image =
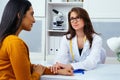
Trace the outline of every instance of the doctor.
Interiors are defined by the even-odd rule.
[[[106,55],[105,56],[105,51],[102,47],[102,39],[99,35],[99,34],[94,31],[91,21],[87,12],[83,8],[75,7],[71,9],[71,10],[68,14],[68,18],[69,28],[68,32],[62,37],[60,47],[59,53],[56,56],[55,60],[55,64],[51,67],[51,71],[55,72],[59,69],[62,68],[79,69],[89,70],[93,69],[100,63],[104,63]]]

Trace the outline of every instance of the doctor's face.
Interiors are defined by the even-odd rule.
[[[75,12],[71,12],[70,17],[70,22],[73,28],[73,29],[78,30],[83,29],[84,25],[84,20],[78,16],[79,15]]]

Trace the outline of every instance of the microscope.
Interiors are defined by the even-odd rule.
[[[52,27],[53,25],[52,29],[57,30],[63,30],[64,28],[63,24],[64,22],[64,17],[62,13],[54,9],[52,11],[56,14],[54,15],[53,16]]]

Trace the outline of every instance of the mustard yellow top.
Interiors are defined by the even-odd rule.
[[[22,40],[18,37],[14,35],[10,35],[6,37],[3,42],[0,48],[0,80],[38,80],[40,79],[40,75],[39,74],[34,72],[32,74],[32,66],[30,62],[29,55],[28,47],[27,46],[24,42],[23,40]],[[46,69],[48,74],[54,74],[52,73],[51,73],[49,69]],[[46,74],[45,71],[44,74]]]

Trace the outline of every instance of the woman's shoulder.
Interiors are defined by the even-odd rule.
[[[93,34],[93,39],[98,39],[102,40],[102,37],[101,36],[97,34]]]
[[[62,39],[66,39],[66,35],[64,35],[63,34]]]
[[[11,40],[14,39],[12,40],[17,39],[19,40],[20,38],[17,36],[15,35],[10,35],[6,36],[5,40]]]
[[[15,35],[9,35],[5,37],[4,42],[15,42],[13,43],[18,42],[22,42],[24,41],[17,36]]]
[[[70,34],[65,34],[67,35],[63,35],[62,39],[70,41],[66,38],[70,38]]]
[[[67,35],[63,35],[61,39],[61,42],[65,43],[69,43],[69,40],[67,38],[68,36]]]
[[[63,35],[63,38],[67,39],[68,37],[69,39],[71,35],[69,34],[65,34],[67,35]]]

